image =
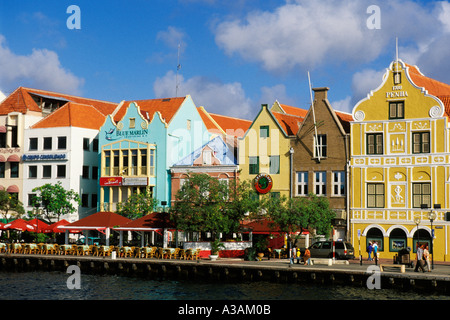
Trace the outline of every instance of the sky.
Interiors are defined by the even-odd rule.
[[[416,65],[427,76],[450,84],[450,1],[374,0],[164,0],[70,0],[31,0],[11,1],[1,0],[0,5],[0,91],[7,95],[20,86],[53,91],[113,102],[191,95],[196,106],[204,106],[208,112],[253,120],[263,104],[271,105],[277,100],[283,104],[308,109],[310,104],[309,72],[312,87],[329,87],[328,99],[335,110],[351,112],[355,104],[381,83],[382,76],[396,56],[396,39],[398,39],[398,57],[409,64]]]

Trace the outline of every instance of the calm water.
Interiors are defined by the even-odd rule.
[[[7,300],[192,300],[310,300],[419,300],[450,300],[449,296],[400,291],[390,289],[372,290],[347,286],[319,286],[299,284],[281,284],[266,282],[234,283],[196,283],[192,281],[159,280],[150,280],[138,278],[107,275],[81,275],[81,289],[67,289],[67,280],[71,274],[60,272],[16,272],[12,273],[0,271],[0,300]]]

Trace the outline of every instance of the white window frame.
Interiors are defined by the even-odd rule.
[[[321,196],[326,196],[326,171],[317,171],[315,172],[314,173],[314,191],[316,195]],[[318,180],[317,178],[319,177],[319,181],[316,180]],[[318,191],[317,189],[319,188],[319,192],[316,191]]]
[[[308,185],[309,173],[306,171],[300,171],[296,172],[296,186],[295,188],[296,196],[307,196],[308,194]],[[301,188],[301,192],[299,194],[299,187]],[[305,190],[305,186],[306,188],[306,193]],[[305,178],[306,176],[306,180]]]
[[[335,196],[345,196],[346,194],[346,182],[345,171],[333,171],[332,174],[332,195]],[[338,192],[336,194],[335,190],[337,186],[337,188]],[[337,176],[337,180],[336,182],[336,178]]]

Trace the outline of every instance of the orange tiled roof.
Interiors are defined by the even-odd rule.
[[[114,115],[114,121],[118,122],[123,118],[130,103],[135,102],[139,106],[141,114],[145,118],[149,120],[153,119],[153,116],[156,111],[160,112],[163,119],[168,124],[186,98],[184,97],[178,97],[174,98],[152,99],[145,100],[141,100],[125,101],[119,109]]]
[[[245,133],[253,122],[249,120],[242,119],[226,116],[215,114],[210,113],[211,116],[224,132],[238,137],[243,137]]]
[[[0,115],[5,115],[11,112],[20,112],[24,114],[30,111],[41,112],[41,110],[32,97],[34,95],[48,97],[84,104],[91,105],[103,114],[107,115],[113,112],[117,106],[117,103],[103,101],[94,99],[84,98],[66,94],[43,90],[29,88],[23,87],[19,87],[0,104]]]
[[[273,115],[276,119],[279,124],[287,135],[294,135],[298,132],[301,122],[303,122],[304,118],[305,117],[276,112],[272,112]],[[302,110],[304,109],[299,109]]]
[[[222,129],[211,116],[204,108],[205,107],[197,107],[197,110],[205,125],[208,131],[209,131],[216,134],[220,132],[224,134],[226,133],[222,130]]]
[[[351,114],[335,110],[335,112],[337,116],[340,121],[343,128],[345,132],[349,133],[350,131],[350,122],[353,121],[353,118]]]
[[[406,64],[407,67],[409,67],[409,74],[412,80],[416,85],[420,87],[424,87],[428,92],[428,93],[437,97],[443,102],[445,109],[445,113],[448,117],[450,114],[450,85],[431,78],[427,77],[421,73],[417,66],[413,66]]]
[[[99,130],[105,120],[105,115],[91,105],[79,104],[80,103],[69,102],[32,126],[32,128],[42,128],[65,127],[76,127]]]
[[[308,110],[303,109],[291,106],[286,105],[284,104],[280,104],[280,106],[286,114],[290,115],[299,116],[304,118],[308,112]]]

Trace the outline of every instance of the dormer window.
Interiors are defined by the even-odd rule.
[[[396,85],[401,83],[401,73],[399,72],[394,72],[393,76],[394,84]]]
[[[404,119],[404,101],[392,101],[394,102],[389,102],[389,119]]]
[[[203,153],[203,164],[206,165],[211,165],[212,163],[212,154],[211,150],[204,150]]]

